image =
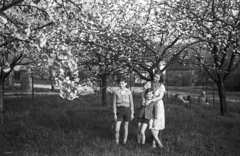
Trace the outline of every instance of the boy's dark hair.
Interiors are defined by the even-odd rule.
[[[147,88],[145,91],[144,95],[146,99],[146,94],[150,92],[153,92],[153,89],[151,88]]]
[[[124,77],[119,77],[117,81],[118,83],[123,82],[127,82],[127,79]]]

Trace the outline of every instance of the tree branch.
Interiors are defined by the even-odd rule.
[[[54,22],[50,22],[46,24],[39,27],[32,29],[35,30],[41,29],[50,25],[54,24]]]
[[[197,59],[201,68],[202,65],[203,68],[212,79],[213,79],[215,83],[217,83],[217,79],[215,79],[213,75],[212,76],[211,71],[210,73],[207,67],[204,63],[201,63],[201,59],[199,54],[199,56],[195,58]]]
[[[234,60],[235,59],[237,55],[233,53],[232,54],[230,61],[230,62],[227,69],[225,75],[224,73],[223,80],[225,81],[229,74],[233,71],[238,67],[240,63],[240,58],[238,61],[234,67],[233,68]]]
[[[10,39],[6,41],[5,42],[0,44],[0,47],[5,46],[10,43],[15,41],[19,39],[15,38],[12,38],[14,39]]]
[[[34,8],[42,12],[46,15],[49,16],[47,12],[46,11],[39,8],[35,6],[29,5],[25,5],[21,4],[19,5],[14,5],[16,6],[20,6],[27,7]]]
[[[10,19],[4,12],[0,12],[0,13],[2,16],[3,17],[9,21],[15,26],[18,28],[20,27],[14,22],[12,22],[14,21]]]
[[[23,54],[22,52],[19,56],[20,57],[15,57],[12,61],[12,63],[10,65],[11,68],[14,68],[15,64],[16,66],[17,61],[18,61],[22,58]]]
[[[5,42],[0,44],[0,47],[6,46],[6,45],[15,41],[22,41],[29,42],[26,40],[21,40],[17,38],[14,38],[10,39],[6,41]],[[48,23],[44,25],[33,29],[34,30],[42,29],[43,28],[49,25],[55,24],[53,23],[55,22],[51,22],[49,23]]]
[[[137,42],[139,42],[144,45],[144,46],[152,52],[156,59],[157,59],[156,55],[156,51],[149,46],[143,38],[143,37],[139,35],[135,30],[134,32],[142,41],[143,42],[139,41]],[[133,40],[137,41],[137,40],[133,38]]]
[[[12,7],[18,4],[19,3],[23,2],[25,0],[13,0],[10,4],[6,5],[2,5],[4,6],[0,9],[0,12],[3,12]]]
[[[15,64],[18,65],[27,65],[35,63],[35,61],[30,61],[32,62],[21,63]]]
[[[144,25],[146,25],[149,20],[150,16],[150,14],[152,7],[152,0],[150,0],[150,5],[148,11],[148,16],[146,20]]]

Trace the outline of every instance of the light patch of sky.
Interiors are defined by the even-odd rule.
[[[233,17],[234,15],[236,18],[239,12],[239,10],[232,10]]]

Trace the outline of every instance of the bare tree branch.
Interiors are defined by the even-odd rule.
[[[16,5],[24,1],[25,0],[13,0],[10,4],[4,5],[3,6],[0,10],[1,13]]]
[[[0,44],[0,48],[1,47],[8,45],[8,44],[13,42],[16,41],[21,41],[30,42],[27,40],[23,40],[16,38],[11,38],[13,39],[9,39],[5,41],[5,42]],[[48,23],[39,27],[32,29],[35,30],[42,29],[43,28],[50,25],[54,24],[55,23],[52,22]]]

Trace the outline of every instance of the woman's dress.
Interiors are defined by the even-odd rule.
[[[155,127],[153,127],[153,120],[155,119],[151,119],[149,122],[149,127],[150,129],[161,130],[165,129],[165,113],[163,100],[159,100],[158,102],[157,100],[154,106],[154,113],[155,113],[157,114],[153,115],[157,117],[157,121],[155,122],[157,122]],[[153,83],[151,82],[147,82],[144,87],[144,89],[151,88],[153,88],[154,92],[154,98],[158,97],[158,95],[159,97],[161,92],[165,92],[166,90],[165,91],[165,86],[162,84],[160,84],[154,87]]]

